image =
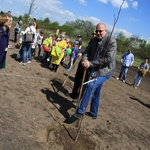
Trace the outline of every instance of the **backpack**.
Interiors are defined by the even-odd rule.
[[[34,37],[35,35],[32,31],[30,26],[29,29],[30,27],[30,31],[29,31],[23,35],[23,42],[27,42],[32,43],[34,42]]]

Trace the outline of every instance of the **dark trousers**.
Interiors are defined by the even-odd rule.
[[[18,42],[17,41],[17,37],[18,33],[16,31],[14,34],[14,43]]]
[[[78,66],[75,77],[74,85],[72,91],[71,95],[70,93],[71,98],[76,99],[74,98],[78,98],[79,94],[82,81],[84,70],[83,66],[81,64],[81,60],[78,65]],[[84,82],[88,81],[89,77],[89,72],[87,69],[86,75],[84,81]],[[82,96],[85,90],[86,86],[84,85],[82,92]]]
[[[49,69],[52,71],[57,72],[57,70],[59,66],[60,65],[52,64],[52,68]]]

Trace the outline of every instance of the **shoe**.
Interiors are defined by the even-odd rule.
[[[97,119],[97,116],[94,116],[90,113],[92,112],[87,112],[84,114],[93,118],[93,119]]]
[[[22,60],[19,64],[23,65],[24,67],[26,64],[27,63],[23,63]]]
[[[69,94],[70,98],[75,99],[78,97],[74,95],[76,94],[70,93]]]
[[[25,64],[27,63],[22,63],[23,66],[27,65]]]
[[[72,103],[77,103],[78,102],[78,98],[76,98],[72,100]]]
[[[115,78],[118,80],[119,80],[119,78]]]
[[[26,62],[29,64],[32,62],[30,61]]]
[[[65,69],[68,71],[69,71],[72,69],[70,68]]]
[[[47,59],[48,63],[50,60],[48,57]]]
[[[121,81],[124,83],[125,83],[125,80]]]
[[[83,114],[81,114],[77,112],[76,112],[73,116],[78,119],[81,119],[83,116]]]
[[[54,68],[50,68],[51,73],[52,72],[55,72]]]
[[[138,87],[134,86],[135,89],[138,89],[136,88]]]

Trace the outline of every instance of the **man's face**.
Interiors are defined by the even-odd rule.
[[[129,48],[128,51],[129,55],[131,52],[131,50]]]
[[[145,59],[145,63],[148,63],[148,59]]]
[[[96,35],[98,39],[102,39],[106,34],[107,33],[106,30],[105,26],[103,24],[99,24],[96,28],[96,32],[95,30],[96,34]]]

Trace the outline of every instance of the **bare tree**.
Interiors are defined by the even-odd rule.
[[[31,0],[29,8],[27,15],[29,18],[31,14],[37,9],[36,5],[36,3],[37,5],[36,0]]]

